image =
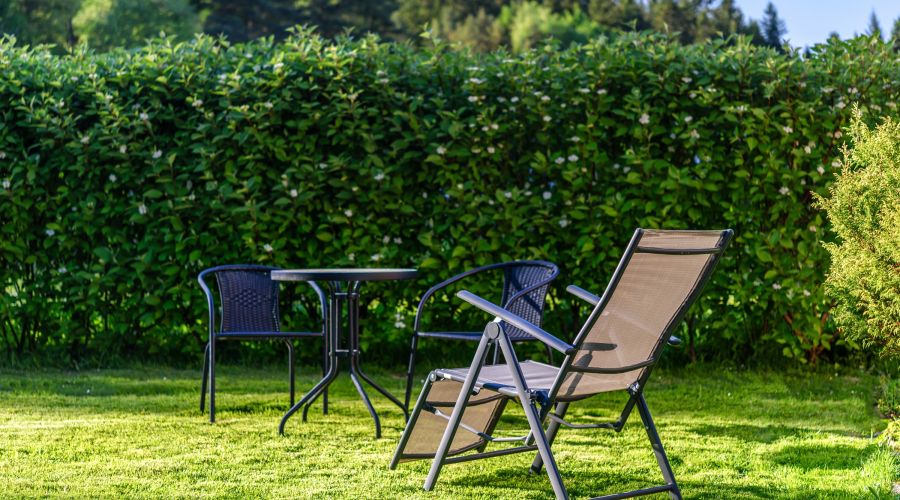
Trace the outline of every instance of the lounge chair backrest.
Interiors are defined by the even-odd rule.
[[[607,289],[574,342],[579,350],[564,361],[556,395],[559,400],[574,400],[601,392],[624,389],[639,381],[659,356],[665,343],[703,287],[731,236],[731,231],[682,231],[637,229]]]

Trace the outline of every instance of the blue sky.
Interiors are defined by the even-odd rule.
[[[900,14],[900,1],[896,0],[774,0],[773,2],[781,18],[785,21],[787,29],[785,38],[789,39],[792,45],[802,47],[824,42],[829,34],[835,30],[842,38],[852,37],[856,33],[866,32],[870,15],[874,11],[878,18],[885,36],[889,36],[893,22]],[[736,3],[746,17],[761,20],[768,0],[737,0]]]

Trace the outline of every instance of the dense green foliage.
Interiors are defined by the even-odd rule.
[[[398,408],[377,394],[372,397],[381,417],[384,438],[375,440],[373,423],[346,374],[331,386],[328,416],[315,404],[303,424],[298,414],[288,422],[285,437],[277,434],[277,423],[287,407],[287,385],[283,369],[260,371],[223,366],[217,375],[217,423],[211,426],[198,411],[199,369],[143,368],[113,371],[0,371],[0,448],[0,498],[51,498],[172,497],[321,498],[485,499],[490,498],[545,499],[553,495],[546,474],[528,474],[533,455],[525,454],[445,466],[433,492],[421,490],[430,462],[407,462],[392,471],[387,468],[405,422]],[[645,393],[684,498],[744,500],[759,499],[861,499],[890,498],[898,467],[896,456],[870,436],[885,426],[871,411],[874,377],[865,373],[779,373],[726,370],[702,365],[680,370],[656,370]],[[563,479],[574,499],[650,486],[660,482],[660,474],[636,411],[622,431],[562,429],[553,446]],[[567,414],[573,423],[595,423],[616,417],[624,398],[612,394],[573,403]],[[504,436],[522,435],[528,428],[521,410],[510,404],[497,430]],[[396,395],[402,390],[402,378],[375,372],[375,377]],[[298,379],[298,392],[310,388],[316,378],[308,371]]]
[[[46,352],[61,360],[98,356],[196,357],[204,338],[205,303],[194,279],[200,269],[220,263],[257,262],[286,266],[416,266],[423,271],[419,282],[367,285],[363,341],[387,363],[402,362],[418,293],[450,274],[501,259],[544,258],[561,264],[562,272],[546,322],[549,331],[571,338],[582,314],[561,290],[570,282],[600,292],[634,228],[734,228],[737,235],[703,297],[687,318],[685,351],[691,358],[770,359],[775,353],[813,362],[843,340],[827,320],[832,306],[820,288],[827,262],[824,214],[810,207],[813,193],[824,193],[835,166],[850,101],[882,114],[895,110],[898,64],[884,42],[863,38],[816,47],[807,59],[758,48],[742,40],[686,46],[657,35],[625,35],[570,49],[472,55],[439,45],[423,52],[369,38],[333,44],[302,32],[280,44],[265,41],[229,46],[208,37],[184,45],[162,40],[135,52],[62,56],[0,44],[0,162],[0,289],[0,343],[10,353]],[[424,348],[449,350],[448,342],[429,342]],[[489,318],[467,314],[476,327]]]
[[[844,153],[844,165],[827,198],[821,201],[839,241],[827,245],[832,262],[825,287],[836,302],[834,319],[848,336],[867,344],[876,346],[886,355],[900,356],[900,222],[900,123],[890,117],[874,129],[870,129],[858,115],[850,128],[851,145]]]

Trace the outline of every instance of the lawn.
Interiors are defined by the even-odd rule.
[[[401,413],[378,395],[374,400],[381,414],[385,437],[375,441],[373,424],[346,375],[333,386],[329,415],[323,416],[319,406],[303,424],[298,415],[289,422],[285,436],[277,435],[277,423],[287,404],[286,377],[282,372],[223,366],[217,374],[219,385],[217,423],[211,426],[198,410],[199,371],[152,367],[128,370],[80,371],[0,371],[0,497],[178,497],[206,495],[219,497],[466,498],[546,498],[553,494],[546,476],[527,473],[532,456],[523,454],[446,466],[433,493],[420,489],[430,462],[408,462],[392,472],[387,466],[403,426]],[[676,369],[658,369],[647,388],[647,398],[685,498],[853,498],[888,497],[897,472],[896,459],[871,436],[884,427],[872,409],[874,377],[863,373],[784,373],[761,371],[725,371],[705,365]],[[606,430],[562,431],[554,449],[571,496],[580,498],[659,484],[659,472],[636,413],[620,435]],[[573,406],[568,415],[585,421],[614,416],[620,397],[592,399]],[[510,432],[526,428],[520,412],[508,412],[501,425]],[[401,394],[401,376],[375,372],[374,376],[396,394]],[[314,377],[307,372],[298,379],[298,388],[311,387]]]

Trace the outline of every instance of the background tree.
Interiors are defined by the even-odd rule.
[[[160,32],[176,36],[180,39],[187,39],[200,30],[201,24],[197,13],[187,0],[85,0],[71,23],[80,40],[97,50],[104,51],[119,46],[130,47],[142,44],[146,39],[159,36]],[[153,22],[146,21],[153,18]]]
[[[874,10],[870,14],[868,29],[867,30],[867,34],[871,36],[877,36],[878,38],[882,38],[882,30],[878,19],[876,14]]]
[[[246,41],[263,36],[273,36],[278,39],[286,36],[289,27],[303,22],[303,17],[295,5],[295,0],[257,0],[253,1],[237,0],[191,0],[194,6],[204,20],[202,30],[210,35],[224,35],[230,40],[236,42]]]
[[[0,32],[15,35],[19,43],[27,45],[51,44],[56,46],[56,52],[64,52],[78,42],[71,22],[80,7],[80,1],[74,0],[0,0]]]
[[[783,37],[787,32],[786,25],[778,16],[777,10],[771,1],[769,2],[764,12],[764,16],[761,25],[762,36],[765,45],[774,48],[780,52],[784,52],[783,45]]]
[[[900,51],[900,17],[894,20],[891,33],[891,41],[895,51]]]

